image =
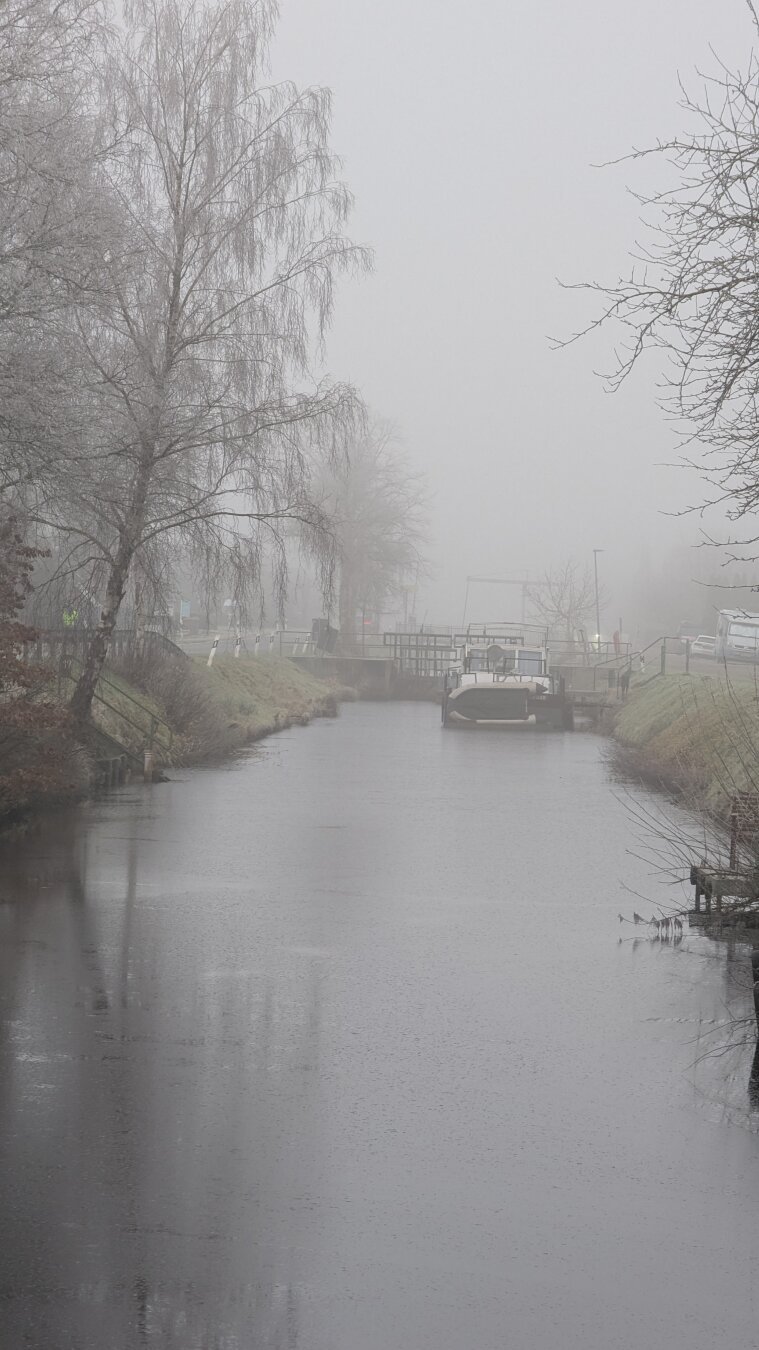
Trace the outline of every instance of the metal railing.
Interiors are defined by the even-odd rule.
[[[160,750],[169,756],[173,747],[173,728],[150,706],[101,672],[92,700],[118,718],[136,734],[136,739],[143,752]],[[73,632],[67,631],[59,633],[41,632],[32,641],[23,644],[25,659],[49,666],[54,670],[59,698],[63,697],[64,682],[76,680],[75,665],[80,668],[91,634],[83,630]],[[134,633],[117,633],[116,653],[122,656],[126,654],[128,643],[134,644]],[[139,755],[127,746],[122,746],[123,751],[136,765],[141,763]],[[139,720],[122,705],[123,701],[143,715],[143,720]],[[150,638],[158,638],[170,648],[174,646],[160,635],[150,633]],[[110,691],[119,698],[118,704],[103,691]],[[187,657],[177,647],[176,652],[184,661]]]
[[[42,664],[53,662],[67,656],[83,656],[93,638],[93,630],[71,628],[59,630],[39,630],[34,638],[23,644],[25,659]],[[157,631],[146,629],[139,637],[132,629],[114,630],[109,643],[109,659],[121,660],[134,655],[140,651],[155,652],[184,661],[188,659],[180,647]]]
[[[102,674],[99,677],[93,699],[97,704],[107,709],[137,733],[138,743],[142,746],[143,752],[147,750],[163,749],[169,755],[173,747],[173,730],[167,722],[156,713],[154,709]],[[101,687],[114,691],[120,700],[125,700],[144,715],[145,721],[138,721],[126,711],[101,693]],[[59,671],[59,678],[76,678],[70,669]],[[139,757],[125,745],[124,750],[136,762]],[[68,658],[70,668],[70,662],[78,658]]]
[[[489,642],[499,645],[545,645],[545,628],[516,625],[470,625],[466,632],[442,627],[434,631],[397,631],[378,633],[362,631],[340,634],[334,651],[326,652],[314,641],[310,630],[276,629],[238,634],[233,631],[195,635],[187,641],[197,656],[208,655],[216,643],[216,655],[233,654],[244,656],[275,655],[285,657],[333,655],[339,657],[392,660],[400,673],[428,677],[440,677],[461,661],[465,645]],[[549,664],[553,667],[570,666],[578,671],[586,670],[585,687],[593,689],[616,683],[602,671],[608,669],[621,671],[638,655],[629,642],[614,644],[611,640],[599,644],[561,639],[548,639]],[[661,643],[662,639],[656,639],[645,652]]]
[[[401,673],[427,678],[444,676],[461,658],[462,644],[458,644],[455,637],[448,633],[409,633],[385,632],[383,636],[383,654],[393,660]]]

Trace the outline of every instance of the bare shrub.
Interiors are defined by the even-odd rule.
[[[118,673],[156,701],[162,709],[167,723],[175,735],[171,758],[174,763],[185,763],[206,758],[215,753],[223,753],[236,741],[201,672],[189,660],[156,653],[140,653],[133,649],[118,665]]]

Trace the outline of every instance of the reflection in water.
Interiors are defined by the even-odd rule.
[[[88,848],[88,835],[62,816],[44,830],[42,851],[18,850],[5,859],[4,881],[15,902],[2,909],[3,1066],[0,1131],[11,1142],[9,1168],[46,1182],[28,1187],[17,1198],[13,1254],[6,1253],[2,1294],[11,1312],[0,1333],[2,1347],[24,1345],[28,1293],[33,1292],[39,1349],[51,1347],[60,1333],[60,1290],[75,1290],[66,1325],[79,1344],[120,1347],[112,1332],[113,1305],[123,1301],[125,1324],[132,1325],[138,1344],[229,1350],[251,1344],[294,1349],[298,1344],[298,1292],[265,1257],[271,1214],[266,1167],[267,1147],[281,1148],[277,1124],[251,1090],[259,1077],[291,1071],[296,1094],[307,1109],[307,1073],[319,1067],[322,964],[312,962],[292,1001],[282,980],[260,968],[254,977],[238,979],[236,969],[205,970],[205,951],[182,942],[181,962],[157,964],[149,907],[140,906],[142,800],[136,796],[118,812],[119,833],[106,840],[105,854]],[[165,1266],[165,1247],[174,1240],[186,1249],[180,1272]],[[240,1161],[252,1129],[255,1160],[240,1191]],[[219,1328],[217,1280],[224,1283],[224,1326]],[[34,1117],[21,1136],[14,1124],[33,1107]],[[246,1280],[234,1285],[228,1274],[244,1266]],[[156,979],[168,997],[156,1008]]]
[[[759,1044],[758,1042],[754,1055],[749,1082],[748,1091],[750,1106],[753,1111],[759,1111]]]
[[[690,1090],[695,1025],[723,1018],[729,967],[746,965],[739,946],[733,963],[701,938],[617,943],[616,878],[629,871],[627,817],[609,793],[595,738],[445,737],[427,706],[354,706],[337,721],[277,739],[264,757],[152,789],[135,788],[51,825],[4,858],[0,930],[0,1121],[5,1163],[0,1189],[7,1239],[0,1251],[0,1350],[269,1350],[500,1350],[507,1340],[523,1350],[638,1350],[642,1344],[692,1350],[751,1343],[750,1261],[755,1214],[749,1191],[732,1183],[757,1163],[754,1136],[705,1120]],[[717,1321],[701,1274],[715,1223],[727,1236]],[[721,1090],[720,1067],[706,1059],[710,1103]],[[741,1059],[737,1096],[744,1110],[748,1062]]]

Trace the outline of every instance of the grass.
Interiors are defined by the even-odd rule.
[[[224,716],[227,731],[235,733],[240,744],[248,743],[287,726],[306,723],[316,716],[333,715],[337,712],[337,690],[300,669],[287,659],[271,656],[235,658],[228,654],[216,658],[212,667],[208,669],[203,658],[197,660],[192,667],[206,683],[216,706]]]
[[[98,687],[99,698],[93,705],[93,720],[100,729],[139,756],[151,737],[159,761],[165,765],[199,762],[229,753],[269,734],[295,724],[305,725],[314,717],[336,714],[338,690],[296,667],[291,661],[274,657],[238,658],[222,655],[209,670],[204,657],[192,662],[148,664],[137,669],[117,671],[109,667]],[[74,684],[61,691],[67,699]]]
[[[617,716],[614,734],[623,751],[622,762],[643,777],[678,792],[683,797],[704,807],[712,815],[725,818],[731,796],[740,791],[759,791],[759,695],[753,683],[748,681],[733,685],[723,679],[700,676],[673,675],[655,678],[647,685],[634,691]]]

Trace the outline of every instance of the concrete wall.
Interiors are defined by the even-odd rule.
[[[356,689],[365,697],[439,701],[442,689],[442,677],[426,677],[400,673],[391,659],[333,656],[306,656],[290,657],[296,665],[320,678],[337,681],[342,684]]]
[[[389,698],[394,674],[394,663],[390,660],[325,655],[321,656],[307,656],[289,657],[296,665],[319,678],[335,680],[350,687],[365,690],[377,690],[381,696]]]

